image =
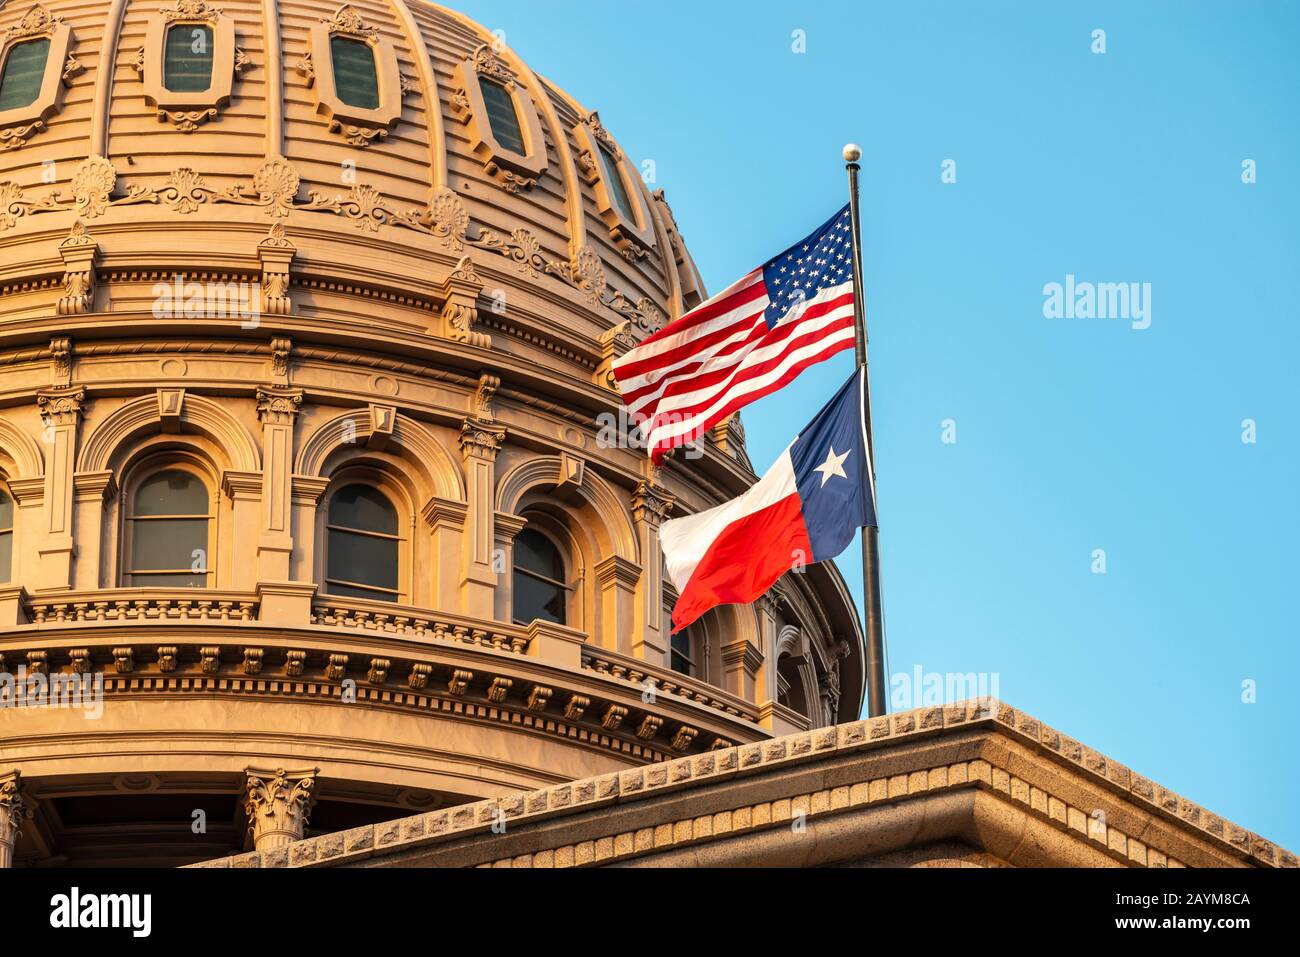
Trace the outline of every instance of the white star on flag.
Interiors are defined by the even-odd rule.
[[[823,487],[831,478],[836,476],[848,478],[842,466],[852,449],[837,456],[832,445],[828,450],[828,456],[825,462],[813,470],[822,474],[821,486]]]

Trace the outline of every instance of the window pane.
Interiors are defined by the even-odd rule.
[[[398,533],[398,521],[396,509],[382,493],[372,487],[358,484],[344,487],[334,494],[330,504],[328,524],[347,528],[393,535]]]
[[[136,587],[183,587],[202,588],[208,585],[207,576],[200,573],[144,574],[135,573],[131,575],[131,586]]]
[[[133,515],[138,516],[163,515],[208,515],[209,505],[207,488],[199,477],[189,472],[177,470],[165,470],[151,476],[141,483],[136,493]]]
[[[43,79],[51,42],[49,38],[37,38],[14,45],[6,56],[3,71],[0,75],[0,111],[27,106],[34,102],[39,94]]]
[[[599,150],[604,170],[604,181],[613,198],[618,209],[629,222],[636,223],[637,219],[634,213],[618,163],[604,146],[600,146]]]
[[[515,538],[513,560],[516,568],[525,569],[541,576],[560,582],[565,582],[565,573],[563,561],[558,549],[547,537],[534,530],[526,528]]]
[[[380,591],[340,584],[328,581],[326,590],[330,595],[338,597],[350,597],[376,601],[396,602],[398,598],[397,594],[393,592]]]
[[[487,111],[491,130],[500,145],[506,149],[522,155],[527,152],[523,139],[520,123],[511,94],[503,85],[490,80],[482,79],[480,86]]]
[[[0,532],[0,582],[10,582],[12,574],[12,545],[13,539],[12,532]]]
[[[691,675],[691,666],[690,657],[691,643],[689,630],[684,630],[671,636],[671,664],[672,670],[685,675]]]
[[[330,528],[328,536],[327,565],[326,578],[334,580],[394,590],[398,589],[398,542],[394,539],[387,539]],[[331,584],[330,591],[337,594]]]
[[[336,95],[347,105],[364,109],[376,109],[379,105],[377,75],[373,50],[368,43],[346,37],[332,36],[330,44]]]
[[[134,521],[132,527],[131,572],[147,571],[189,572],[194,570],[197,561],[199,572],[207,569],[208,519],[147,519]]]
[[[7,493],[0,491],[0,531],[12,530],[13,526],[13,501]]]
[[[166,35],[164,63],[164,86],[172,92],[191,92],[207,90],[211,84],[213,56],[213,31],[210,26],[195,24],[179,24],[169,28]]]
[[[538,619],[564,625],[565,621],[565,591],[562,587],[543,582],[517,570],[513,577],[513,617],[516,622],[526,624]]]

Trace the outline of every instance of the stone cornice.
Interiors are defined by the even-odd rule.
[[[629,862],[729,865],[833,863],[942,840],[960,840],[1006,863],[1023,866],[1298,866],[1297,856],[1173,794],[1001,702],[985,701],[922,709],[715,751],[500,799],[483,801],[302,841],[280,855],[241,855],[195,865],[202,867],[274,867],[393,861],[426,866],[550,867]],[[792,834],[796,818],[803,823],[802,833]]]

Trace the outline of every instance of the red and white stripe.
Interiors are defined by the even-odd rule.
[[[634,419],[642,423],[649,453],[657,460],[666,450],[689,443],[740,408],[786,385],[807,367],[855,344],[852,282],[825,289],[792,310],[774,329],[768,330],[763,314],[770,301],[760,268],[643,342],[612,365],[623,399]]]

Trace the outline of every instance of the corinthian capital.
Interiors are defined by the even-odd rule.
[[[501,427],[477,418],[469,418],[463,422],[459,439],[462,452],[465,457],[485,458],[494,460],[505,438],[506,430]]]
[[[314,768],[287,771],[281,768],[273,770],[251,767],[247,771],[244,806],[253,835],[255,850],[262,851],[283,846],[302,839],[314,800],[315,776],[320,769]]]
[[[633,516],[637,522],[645,522],[657,527],[670,513],[677,500],[660,487],[649,482],[641,481],[635,488],[632,499]]]
[[[0,868],[12,867],[13,849],[24,820],[32,816],[32,812],[25,802],[18,771],[0,774]]]
[[[303,400],[303,390],[283,388],[258,388],[256,394],[259,419],[265,424],[292,424]]]
[[[85,389],[81,387],[64,387],[38,391],[37,396],[37,403],[41,416],[48,424],[57,426],[75,424],[83,413],[85,402]]]

